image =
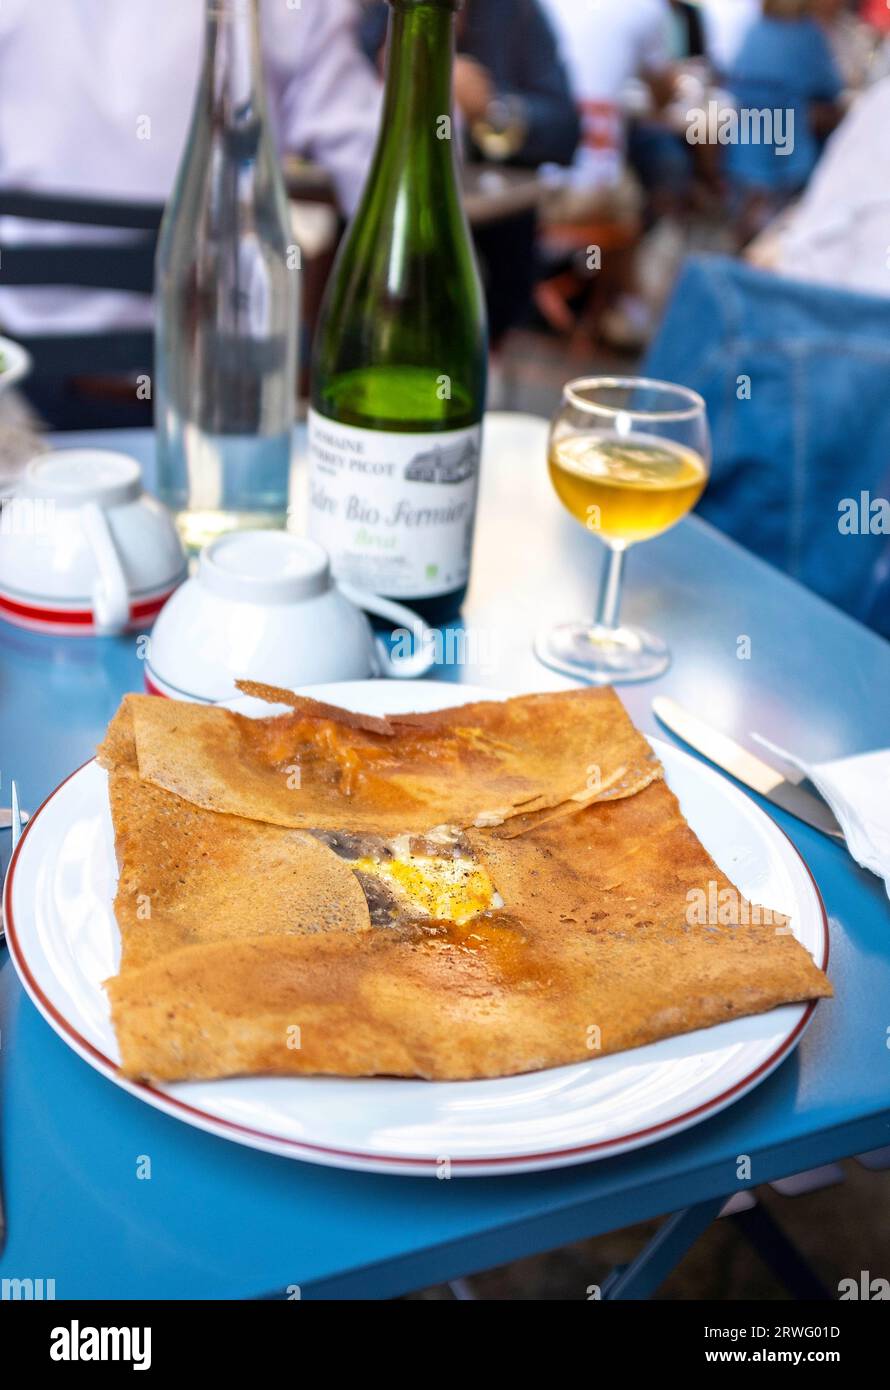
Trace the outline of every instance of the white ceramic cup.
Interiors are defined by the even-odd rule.
[[[139,462],[125,454],[98,449],[70,449],[39,455],[28,464],[23,479],[0,511],[0,616],[22,627],[70,635],[114,634],[148,625],[186,574],[186,558],[170,513],[157,501],[143,492]]]
[[[226,533],[201,551],[197,572],[175,593],[163,609],[152,632],[145,674],[146,690],[169,697],[210,703],[237,697],[236,679],[249,679],[290,689],[314,683],[359,679],[375,675],[410,677],[423,675],[432,664],[433,636],[413,609],[333,582],[326,552],[318,543],[281,531],[263,530]],[[363,608],[406,630],[405,646],[411,653],[393,657],[373,632]]]

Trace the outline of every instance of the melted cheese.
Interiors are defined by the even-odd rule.
[[[353,861],[353,867],[357,870],[377,877],[401,897],[407,899],[412,909],[432,918],[462,924],[481,912],[504,905],[484,867],[471,860],[461,857],[437,857],[407,854],[401,846],[403,852],[388,860],[377,860],[369,857]]]

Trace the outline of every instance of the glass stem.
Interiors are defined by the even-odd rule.
[[[625,547],[617,548],[609,546],[606,562],[604,567],[596,614],[596,624],[601,627],[614,630],[618,624],[624,565],[626,553]]]

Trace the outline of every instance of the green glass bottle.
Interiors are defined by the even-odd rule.
[[[330,551],[335,575],[369,591],[412,604],[431,623],[454,617],[466,592],[473,535],[487,367],[487,334],[480,282],[457,180],[451,90],[455,16],[462,0],[390,0],[385,93],[380,136],[360,205],[342,243],[326,293],[315,342],[309,431],[311,479],[310,534]]]

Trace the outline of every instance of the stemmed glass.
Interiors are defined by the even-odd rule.
[[[710,440],[704,401],[696,392],[679,385],[638,377],[586,377],[567,383],[549,433],[548,464],[555,491],[569,512],[608,547],[596,615],[589,621],[563,623],[538,635],[534,648],[539,658],[550,667],[594,684],[636,681],[656,677],[670,665],[670,650],[661,639],[639,628],[618,623],[625,557],[629,547],[669,529],[696,504],[707,482],[710,465]]]

